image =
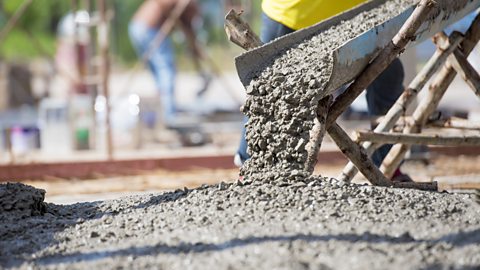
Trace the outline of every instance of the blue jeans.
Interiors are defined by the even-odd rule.
[[[166,37],[156,50],[154,50],[147,62],[148,67],[154,77],[157,89],[159,91],[161,104],[163,112],[163,121],[167,124],[172,123],[176,109],[174,92],[176,71],[173,46],[170,38]],[[149,47],[157,34],[158,29],[152,28],[140,22],[135,21],[131,21],[129,25],[129,35],[133,46],[138,56],[141,57],[149,50]]]
[[[386,70],[382,72],[378,78],[367,88],[367,94],[366,96],[369,114],[372,116],[377,116],[386,114],[386,113],[402,93],[404,89],[403,85],[404,75],[403,65],[397,57]],[[261,40],[265,43],[284,35],[295,31],[273,20],[264,14],[262,14],[262,23]],[[392,145],[384,145],[372,154],[372,158],[375,165],[380,166],[384,158],[388,153]],[[243,129],[239,147],[237,151],[243,161],[244,161],[251,157],[247,153],[246,130],[245,126]],[[247,120],[245,117],[245,124]]]

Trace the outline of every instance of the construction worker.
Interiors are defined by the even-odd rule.
[[[333,0],[262,0],[262,27],[260,39],[265,43],[284,35],[317,23],[367,1],[368,0],[347,0],[343,1]],[[366,95],[368,110],[370,116],[378,116],[383,115],[387,112],[404,90],[403,84],[404,74],[403,66],[399,59],[395,59],[389,67],[368,87]],[[237,166],[241,166],[249,157],[247,151],[246,130],[244,127],[239,147],[235,156],[234,162]],[[387,154],[392,145],[384,145],[375,152],[372,157],[374,164],[379,166]],[[407,175],[402,174],[398,168],[392,179],[398,181],[412,181]]]
[[[175,57],[174,51],[171,40],[167,33],[159,33],[165,35],[161,43],[158,47],[151,50],[152,43],[161,30],[163,25],[169,20],[174,20],[174,23],[179,24],[186,37],[189,46],[195,57],[200,57],[200,51],[197,46],[195,34],[193,27],[194,18],[198,15],[198,7],[195,0],[145,0],[140,6],[134,15],[129,25],[129,35],[132,43],[138,55],[143,58],[145,54],[151,53],[148,57],[147,64],[154,77],[160,96],[164,123],[167,127],[174,122],[176,112],[175,97],[174,93],[176,72]],[[178,17],[173,17],[173,10],[188,2],[188,4]]]

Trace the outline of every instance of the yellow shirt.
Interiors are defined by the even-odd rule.
[[[369,0],[262,0],[262,11],[272,19],[283,24],[291,29],[296,30],[310,26],[360,4]]]

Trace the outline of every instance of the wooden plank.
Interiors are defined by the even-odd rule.
[[[436,182],[394,182],[393,185],[394,188],[398,188],[415,189],[427,191],[438,191],[438,183]]]
[[[250,27],[240,16],[243,12],[236,12],[235,10],[231,9],[225,17],[225,23],[224,27],[229,40],[247,51],[254,48],[261,46],[263,44],[259,38]]]
[[[433,135],[413,134],[390,133],[386,132],[358,131],[355,134],[355,138],[359,141],[371,141],[376,143],[385,144],[392,144],[399,143],[412,145],[416,144],[421,145],[433,145],[456,146],[467,146],[471,145],[476,146],[480,146],[480,136],[463,136],[441,135],[437,134]]]
[[[381,172],[373,163],[364,149],[350,139],[349,137],[337,123],[333,123],[328,129],[328,132],[330,136],[335,142],[340,149],[352,162],[365,177],[368,181],[374,185],[379,186],[391,186],[392,182],[385,177]]]

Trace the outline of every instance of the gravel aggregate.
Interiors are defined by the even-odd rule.
[[[181,189],[166,193],[127,197],[117,200],[65,205],[45,204],[45,214],[18,215],[20,210],[3,210],[0,214],[0,265],[5,268],[20,269],[102,269],[106,268],[205,269],[385,269],[387,264],[389,269],[478,269],[480,265],[480,205],[474,202],[474,195],[426,192],[414,190],[393,189],[343,183],[336,180],[310,176],[302,180],[247,181],[204,186],[194,189]],[[28,187],[22,192],[27,193],[35,189]]]

